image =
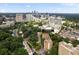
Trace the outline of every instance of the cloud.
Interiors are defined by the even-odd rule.
[[[51,12],[56,13],[79,13],[79,9],[72,8],[74,9],[70,8],[71,9],[63,8],[54,8],[56,9],[52,9]]]
[[[27,9],[28,8],[32,7],[30,5],[26,5]]]
[[[0,12],[6,12],[6,10],[4,9],[0,9]]]
[[[79,3],[62,3],[63,6],[72,7],[74,7],[79,8]]]
[[[69,6],[73,6],[77,4],[73,3],[63,3],[62,5]]]

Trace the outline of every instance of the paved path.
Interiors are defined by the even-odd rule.
[[[29,46],[26,40],[25,41],[24,39],[23,44],[25,47],[25,48],[27,51],[29,55],[33,55],[33,52]]]

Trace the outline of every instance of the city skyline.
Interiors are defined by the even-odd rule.
[[[12,13],[19,12],[23,12],[23,13],[27,12],[31,12],[35,10],[39,12],[43,12],[54,13],[79,13],[79,4],[78,3],[74,4],[76,3],[0,3],[0,12],[3,13],[7,12],[10,13],[11,12]]]

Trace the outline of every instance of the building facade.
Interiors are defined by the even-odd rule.
[[[79,55],[79,45],[76,46],[78,47],[73,47],[71,43],[61,42],[59,44],[58,54],[61,55]]]
[[[53,44],[53,43],[48,33],[43,33],[42,37],[44,38],[44,50],[47,51],[51,49]]]
[[[23,20],[23,14],[16,14],[16,20],[15,18],[16,22],[22,22]]]
[[[52,16],[48,18],[49,23],[50,27],[54,28],[54,32],[57,33],[61,30],[62,22],[62,18],[60,16],[56,17],[57,16]]]

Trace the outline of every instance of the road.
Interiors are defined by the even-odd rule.
[[[25,48],[27,51],[29,55],[33,55],[33,51],[32,50],[29,46],[26,40],[25,41],[24,39],[23,44],[25,47]]]

